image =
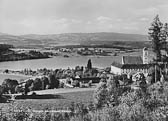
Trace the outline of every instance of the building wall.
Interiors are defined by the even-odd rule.
[[[145,69],[133,68],[135,69],[121,69],[121,74],[130,74],[132,72],[142,72],[146,77],[148,73],[148,69],[147,68]]]
[[[111,65],[111,73],[118,74],[120,75],[122,73],[122,69],[118,67],[116,67]]]

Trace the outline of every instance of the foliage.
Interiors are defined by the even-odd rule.
[[[0,98],[4,92],[4,87],[0,85]]]
[[[33,82],[33,90],[41,90],[42,88],[42,83],[40,78],[36,78]]]
[[[54,74],[50,74],[49,76],[49,80],[50,88],[53,89],[54,88],[58,88],[59,86],[59,81]]]
[[[168,117],[168,105],[167,101],[168,97],[168,82],[163,82],[165,83],[158,82],[153,84],[148,87],[146,93],[145,91],[144,93],[142,89],[131,91],[119,91],[123,89],[123,88],[116,87],[114,81],[106,82],[108,83],[101,81],[97,89],[97,92],[100,92],[98,96],[100,100],[101,108],[96,106],[95,104],[91,103],[87,106],[82,103],[72,103],[70,107],[69,108],[71,112],[72,113],[51,113],[43,112],[36,114],[38,113],[32,112],[28,112],[25,110],[21,110],[18,112],[9,112],[13,114],[9,116],[8,115],[8,114],[1,116],[7,119],[7,121],[13,119],[29,121],[28,119],[31,119],[31,121],[44,121],[48,120],[52,121],[56,120],[61,121],[82,121],[80,120],[87,121],[143,121],[155,121],[157,120],[166,121]],[[106,98],[110,95],[114,95],[117,91],[117,102],[115,105],[106,105],[112,103],[114,102],[107,102],[108,98]],[[104,97],[104,99],[102,98],[100,97]],[[117,89],[112,89],[115,88]],[[106,93],[103,92],[105,91]],[[107,94],[109,95],[104,95]]]
[[[106,105],[108,104],[108,98],[107,100],[108,96],[108,92],[106,84],[106,82],[100,82],[96,89],[94,93],[94,98],[95,104],[97,108],[101,108]]]
[[[45,90],[47,85],[49,85],[49,79],[47,77],[43,77],[41,78],[42,86],[42,90]]]
[[[156,58],[155,58],[157,62],[161,61],[161,50],[165,49],[166,41],[166,40],[168,36],[168,25],[167,23],[163,24],[160,20],[158,14],[154,19],[154,21],[152,23],[150,28],[149,29],[149,34],[150,38],[148,39],[152,40],[153,48],[153,50],[156,54]]]
[[[23,93],[25,91],[22,86],[18,85],[15,87],[15,93]]]
[[[0,54],[3,52],[7,51],[11,48],[13,48],[13,46],[12,45],[4,44],[0,44]]]
[[[2,84],[2,85],[4,88],[4,92],[9,93],[13,93],[11,94],[15,93],[15,88],[18,84],[18,81],[16,80],[9,79],[5,79]]]
[[[89,70],[92,69],[92,64],[91,59],[89,59],[87,65],[87,67]]]
[[[148,69],[148,79],[147,82],[149,82],[150,84],[152,84],[160,80],[160,67],[158,65],[156,65],[156,72],[155,72],[155,67],[154,66],[152,66]],[[156,80],[155,80],[155,76],[156,76]],[[155,74],[156,73],[156,74]]]
[[[33,82],[33,80],[32,79],[28,79],[26,82],[25,87],[25,94],[29,93],[28,92],[33,90],[31,86],[32,86]]]

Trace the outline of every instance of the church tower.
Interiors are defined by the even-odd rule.
[[[143,64],[148,64],[148,50],[145,46],[143,49]]]

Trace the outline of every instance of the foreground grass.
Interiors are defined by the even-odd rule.
[[[16,99],[16,101],[11,105],[19,107],[24,107],[22,108],[28,107],[34,110],[44,110],[46,109],[51,110],[56,110],[64,108],[70,107],[71,103],[73,102],[77,103],[82,102],[82,103],[88,105],[92,100],[93,102],[93,91],[86,91],[82,92],[74,92],[58,94],[48,95],[41,95],[34,97],[36,98],[30,97],[30,96],[24,99]],[[1,103],[0,106],[0,108],[7,109],[6,107],[8,107],[12,104],[10,103]]]

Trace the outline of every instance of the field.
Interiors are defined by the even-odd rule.
[[[31,77],[25,75],[21,75],[9,74],[0,74],[0,84],[2,84],[3,80],[6,79],[14,79],[20,81],[18,80],[27,79]]]
[[[15,106],[23,108],[28,107],[34,110],[39,110],[50,109],[48,110],[53,109],[51,110],[65,109],[70,106],[72,102],[78,103],[81,102],[85,104],[86,105],[93,101],[93,89],[90,89],[92,90],[86,88],[86,90],[84,91],[72,91],[66,90],[69,91],[70,92],[64,93],[60,93],[60,92],[53,94],[45,94],[33,96],[29,96],[25,97],[22,96],[18,97],[20,99],[16,99],[14,103],[12,103],[12,106],[16,107]],[[0,108],[6,109],[7,107],[11,106],[11,103],[1,103],[0,106]],[[63,89],[65,90],[67,89]],[[73,90],[72,88],[71,90]]]

